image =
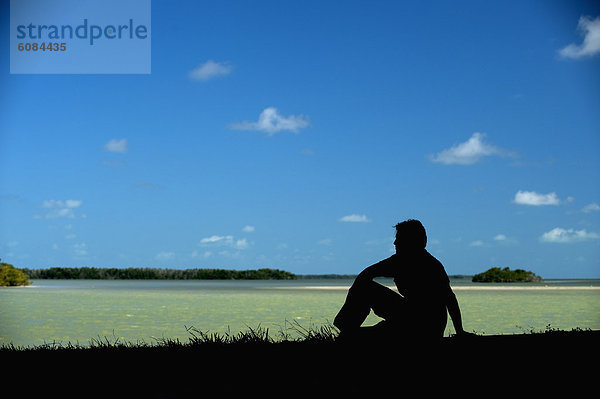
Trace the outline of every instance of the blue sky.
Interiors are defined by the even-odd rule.
[[[21,75],[9,74],[8,1],[2,4],[0,123],[0,258],[19,267],[82,266],[113,267],[156,267],[279,268],[298,273],[353,273],[392,254],[395,223],[410,218],[421,219],[429,234],[428,250],[444,264],[448,274],[474,274],[493,266],[530,269],[543,277],[600,277],[600,4],[590,1],[457,1],[266,1],[172,2],[152,0],[152,74],[128,75]]]

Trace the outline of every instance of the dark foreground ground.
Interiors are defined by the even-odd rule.
[[[14,392],[14,397],[191,398],[268,397],[289,398],[438,397],[442,396],[491,397],[557,396],[584,397],[596,396],[600,342],[600,331],[554,331],[542,333],[469,337],[465,339],[450,337],[434,343],[415,340],[397,343],[382,337],[346,342],[335,340],[314,340],[268,343],[205,343],[201,345],[171,344],[144,347],[109,345],[89,349],[73,348],[1,349],[0,353],[3,393]]]

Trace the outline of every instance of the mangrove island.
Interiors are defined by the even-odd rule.
[[[529,282],[539,282],[543,279],[530,271],[526,271],[521,269],[511,270],[507,267],[503,268],[493,267],[484,272],[477,274],[472,277],[472,282],[495,283]]]
[[[204,269],[173,269],[151,268],[112,268],[78,267],[74,268],[68,267],[53,267],[46,269],[23,269],[23,272],[27,274],[31,279],[91,279],[114,280],[136,279],[139,280],[292,280],[298,278],[293,273],[276,269],[263,268],[255,270]]]
[[[32,284],[30,283],[28,275],[21,270],[16,268],[12,265],[7,263],[2,262],[0,265],[0,286],[24,286]]]

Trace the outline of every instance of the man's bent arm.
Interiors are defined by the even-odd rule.
[[[376,277],[393,277],[393,273],[391,269],[391,258],[388,258],[370,266],[366,268],[356,276],[356,281],[369,281]]]
[[[455,330],[458,335],[465,333],[462,324],[462,319],[460,310],[458,302],[454,293],[450,290],[448,297],[447,308],[453,323]]]

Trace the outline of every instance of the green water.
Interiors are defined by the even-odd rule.
[[[277,337],[280,331],[293,332],[288,330],[292,322],[297,322],[306,327],[330,324],[343,302],[351,280],[243,281],[157,281],[36,280],[31,287],[0,288],[0,344],[37,345],[46,342],[69,342],[87,345],[92,338],[107,337],[112,341],[115,337],[132,342],[142,341],[152,343],[154,338],[179,338],[186,341],[189,335],[184,326],[217,333],[245,331],[250,327],[262,326],[269,329],[271,335]],[[600,282],[596,280],[560,281],[542,284],[521,286],[482,285],[459,283],[453,285],[462,310],[464,327],[468,330],[488,334],[526,332],[532,330],[544,330],[549,323],[553,328],[568,329],[577,327],[600,329]],[[379,320],[373,313],[365,324],[374,324]],[[445,335],[453,332],[450,321]]]

